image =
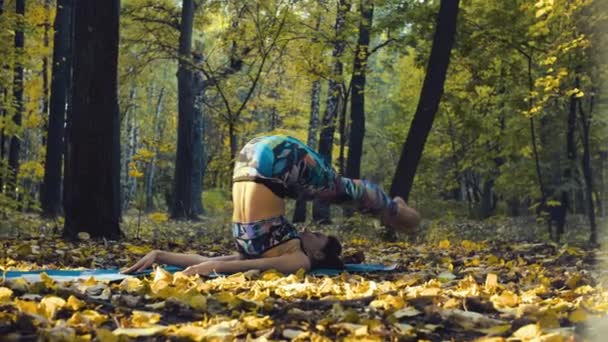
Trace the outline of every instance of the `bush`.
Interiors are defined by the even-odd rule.
[[[224,189],[211,189],[203,192],[203,206],[205,211],[207,215],[212,214],[224,214],[228,213],[231,214],[232,208],[232,203],[231,199],[230,192]]]

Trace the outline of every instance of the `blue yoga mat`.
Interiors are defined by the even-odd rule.
[[[23,278],[30,282],[40,281],[40,274],[44,272],[50,277],[56,281],[71,281],[93,277],[98,280],[103,281],[115,281],[124,279],[133,276],[144,276],[150,274],[152,270],[148,270],[129,275],[121,274],[119,269],[99,269],[77,270],[50,270],[22,271],[9,271],[4,274],[6,279]],[[338,275],[343,272],[354,273],[386,272],[393,271],[397,268],[397,264],[388,265],[378,264],[345,264],[345,270],[333,269],[314,269],[309,274],[322,276],[324,275],[333,276]],[[172,273],[182,270],[182,268],[170,266],[163,268]]]

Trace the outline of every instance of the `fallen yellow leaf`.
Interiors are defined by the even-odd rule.
[[[76,312],[68,319],[67,324],[74,327],[86,327],[87,325],[91,325],[94,327],[98,327],[107,320],[107,316],[101,314],[96,311],[92,310],[85,310],[82,312]]]
[[[55,313],[66,305],[66,301],[62,298],[55,296],[45,296],[41,301],[39,305],[40,311],[47,318],[52,320],[55,315]]]
[[[588,316],[587,312],[583,309],[581,308],[577,308],[577,309],[571,312],[568,316],[568,318],[571,322],[576,323],[587,320]]]
[[[438,247],[444,249],[448,249],[450,246],[450,241],[448,240],[441,240],[438,245]]]
[[[201,341],[206,338],[206,333],[207,329],[197,326],[189,325],[185,325],[179,327],[174,331],[170,334],[179,337],[186,338],[190,340],[197,341]]]
[[[131,321],[132,326],[136,328],[145,328],[154,325],[160,321],[161,315],[154,312],[150,312],[134,310],[132,314]]]
[[[491,301],[496,305],[499,307],[514,307],[518,305],[520,300],[518,295],[508,290],[504,290],[500,295],[495,295],[491,297]]]
[[[541,334],[541,330],[538,324],[529,324],[519,328],[518,330],[513,333],[513,337],[515,337],[523,340],[527,340],[532,339],[540,335]]]
[[[111,332],[115,335],[120,336],[135,337],[133,338],[140,337],[146,337],[155,335],[165,331],[166,327],[158,325],[145,328],[118,328]]]
[[[119,287],[122,291],[133,294],[141,293],[144,289],[144,283],[139,279],[135,277],[127,277],[129,278],[125,278],[120,284]]]
[[[494,293],[498,285],[498,277],[496,274],[492,273],[488,273],[486,277],[485,286],[486,291],[490,293]]]
[[[17,307],[21,312],[34,315],[38,315],[39,314],[39,310],[38,303],[31,301],[22,300],[18,299],[15,299],[14,301]]]
[[[78,311],[78,310],[86,305],[86,303],[73,295],[70,295],[66,303],[66,307],[67,307],[74,311]]]
[[[4,287],[0,287],[0,302],[2,302],[10,300],[12,296],[13,292],[11,289]]]

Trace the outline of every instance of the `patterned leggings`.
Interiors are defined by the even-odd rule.
[[[277,135],[259,137],[252,140],[242,149],[235,164],[233,178],[234,182],[243,181],[254,181],[264,184],[280,197],[318,199],[328,202],[353,207],[364,213],[379,214],[386,208],[392,211],[396,211],[396,205],[392,199],[375,184],[361,179],[351,179],[338,175],[328,163],[316,152],[302,142],[290,136]]]

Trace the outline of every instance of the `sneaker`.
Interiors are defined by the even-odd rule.
[[[420,223],[421,218],[419,213],[414,209],[408,206],[404,200],[400,197],[396,197],[392,200],[396,203],[396,208],[392,208],[393,210],[386,209],[381,215],[381,220],[382,224],[395,231],[409,234],[413,234],[417,225]]]

